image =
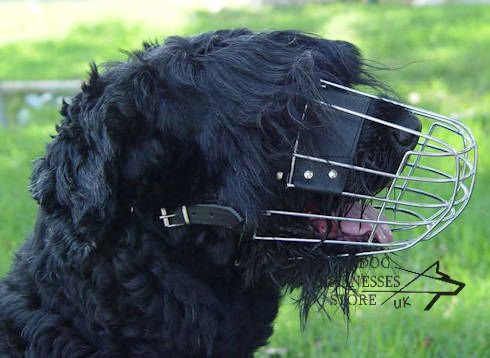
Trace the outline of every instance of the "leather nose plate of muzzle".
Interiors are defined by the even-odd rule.
[[[333,109],[331,116],[324,127],[300,131],[298,136],[297,153],[307,156],[352,165],[354,160],[364,120],[362,117]],[[304,158],[296,157],[290,182],[297,188],[322,193],[330,193],[339,194],[343,192],[350,169]],[[329,88],[325,92],[324,103],[340,107],[363,114],[367,113],[372,100],[368,97]]]

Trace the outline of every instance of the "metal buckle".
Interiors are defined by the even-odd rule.
[[[178,215],[176,214],[168,214],[165,208],[161,208],[161,214],[162,214],[159,218],[163,220],[164,224],[164,226],[169,228],[182,226],[190,224],[190,222],[186,206],[184,204],[181,208],[182,214],[184,221],[184,223],[176,223],[174,224],[170,223],[170,219]]]

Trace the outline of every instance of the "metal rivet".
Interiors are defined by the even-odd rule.
[[[328,175],[330,179],[335,179],[338,175],[338,173],[335,169],[331,169],[328,174]]]
[[[276,174],[276,179],[278,180],[282,180],[284,173],[282,171],[278,171]]]
[[[308,170],[304,172],[304,178],[308,180],[312,179],[314,174],[312,171]]]

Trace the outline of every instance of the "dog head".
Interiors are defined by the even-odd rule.
[[[32,194],[52,221],[70,222],[71,235],[63,235],[61,225],[51,225],[64,240],[48,243],[63,257],[88,258],[106,240],[127,223],[142,220],[161,231],[168,247],[198,250],[215,266],[237,265],[249,284],[264,276],[272,277],[279,285],[291,288],[302,287],[305,311],[325,287],[346,286],[356,265],[356,258],[336,258],[339,248],[328,245],[252,241],[253,235],[308,235],[331,240],[366,240],[370,228],[326,220],[280,218],[276,221],[262,214],[269,209],[328,215],[341,213],[348,218],[373,209],[359,201],[340,198],[338,189],[312,190],[287,188],[286,181],[291,175],[291,159],[296,147],[312,156],[346,154],[352,165],[392,173],[396,171],[405,153],[414,147],[418,137],[371,121],[356,122],[328,106],[353,100],[342,90],[322,87],[322,79],[348,87],[360,85],[382,88],[366,71],[357,49],[347,42],[326,40],[291,31],[256,33],[245,30],[223,30],[188,38],[170,37],[162,44],[145,44],[145,50],[131,54],[129,61],[111,65],[100,75],[94,66],[89,80],[71,103],[63,106],[64,119],[58,128],[58,134],[48,148],[46,156],[37,163],[32,180]],[[236,228],[208,225],[188,225],[172,228],[163,227],[156,217],[163,206],[171,213],[183,205],[191,206],[196,204],[214,204],[233,209],[243,220]],[[390,180],[369,173],[349,170],[337,171],[342,178],[341,191],[371,195],[383,189]],[[399,108],[381,100],[372,100],[363,107],[364,114],[418,131],[421,125],[416,118]],[[373,235],[377,241],[389,240],[387,232]],[[307,180],[310,175],[304,170],[299,173]],[[355,252],[355,248],[349,247],[341,252]],[[338,102],[328,102],[337,95]]]

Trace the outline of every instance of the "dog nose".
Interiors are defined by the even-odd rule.
[[[418,141],[418,136],[402,130],[394,129],[392,134],[397,144],[405,150],[412,150]],[[415,116],[409,113],[405,113],[405,114],[397,118],[396,124],[415,131],[420,132],[422,126],[420,120]]]

